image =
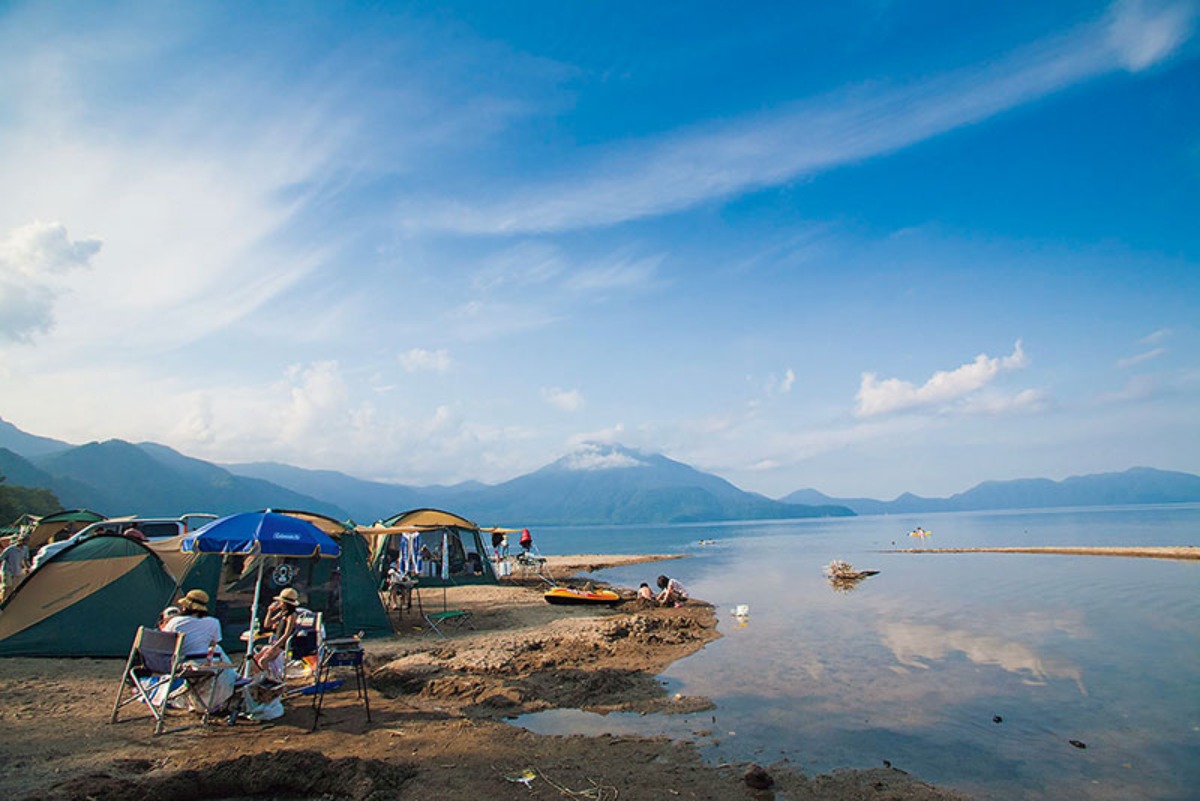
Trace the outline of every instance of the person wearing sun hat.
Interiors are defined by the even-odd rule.
[[[299,593],[292,587],[286,587],[276,596],[268,608],[263,623],[263,631],[271,634],[269,642],[265,648],[254,655],[253,662],[260,671],[267,671],[281,678],[283,673],[283,655],[291,638],[295,631],[297,620],[297,609],[299,605]]]
[[[220,621],[208,614],[209,594],[202,589],[191,589],[174,604],[179,610],[179,614],[166,620],[161,627],[165,631],[183,634],[183,646],[182,651],[185,657],[191,659],[202,659],[219,655],[224,660],[228,660],[220,646],[222,635]]]

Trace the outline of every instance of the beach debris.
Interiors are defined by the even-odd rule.
[[[909,532],[909,536],[918,538],[923,540],[931,536],[931,532],[927,531],[920,526]]]
[[[1072,739],[1068,740],[1069,744],[1079,749],[1085,749],[1087,748],[1086,744],[1076,739]]]
[[[855,589],[862,580],[879,572],[875,570],[857,570],[848,562],[841,560],[833,560],[823,568],[823,572],[830,582],[832,588],[839,592],[849,592]]]
[[[774,780],[764,768],[757,764],[751,764],[747,769],[743,777],[743,781],[749,787],[753,789],[765,790],[771,788],[774,784]]]
[[[527,788],[532,789],[531,784],[537,778],[537,774],[533,769],[527,768],[520,772],[506,775],[505,779],[510,782],[524,784]]]

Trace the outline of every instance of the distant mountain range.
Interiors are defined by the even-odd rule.
[[[742,490],[725,480],[662,456],[606,444],[587,444],[539,470],[496,485],[468,482],[451,486],[418,487],[366,481],[333,471],[304,469],[276,463],[218,465],[188,457],[163,445],[115,440],[78,446],[28,434],[0,419],[0,471],[11,485],[52,489],[66,508],[86,507],[108,515],[174,516],[187,512],[231,513],[262,508],[302,509],[367,524],[408,509],[428,506],[448,509],[486,525],[588,525],[717,521],[1071,506],[1087,506],[1200,501],[1200,476],[1138,467],[1122,473],[1078,477],[1059,482],[1041,479],[984,483],[948,499],[926,498],[905,494],[891,501],[833,498],[808,488],[778,500]]]
[[[1143,467],[1136,467],[1119,473],[1106,473],[1072,477],[1058,482],[1042,478],[984,482],[966,491],[947,498],[926,498],[906,493],[891,501],[881,501],[863,498],[833,498],[811,489],[797,491],[781,499],[787,503],[843,505],[862,515],[1017,509],[1200,502],[1200,476],[1187,473],[1166,471]]]

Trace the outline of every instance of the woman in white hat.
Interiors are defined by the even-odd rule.
[[[228,660],[220,646],[222,632],[219,620],[208,614],[209,595],[204,590],[194,589],[189,591],[174,605],[180,610],[178,614],[167,619],[161,625],[163,631],[177,632],[183,635],[183,654],[187,659],[203,659],[219,656],[222,661]]]

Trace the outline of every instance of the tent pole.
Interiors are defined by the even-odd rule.
[[[255,588],[254,598],[252,606],[250,627],[248,631],[247,654],[242,667],[243,675],[248,677],[258,626],[258,610],[266,556],[261,553],[261,549],[256,546],[258,552],[259,563]]]

